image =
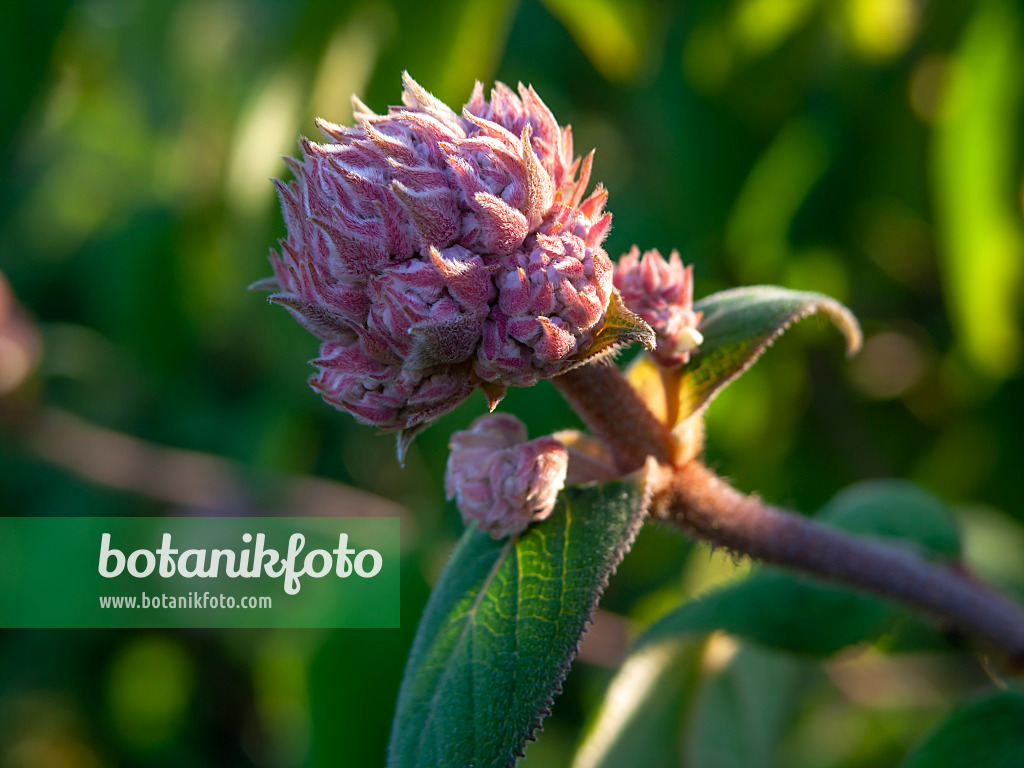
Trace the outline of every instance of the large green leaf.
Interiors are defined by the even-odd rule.
[[[987,768],[1021,768],[1024,764],[1024,691],[1017,687],[988,694],[958,707],[934,730],[915,749],[903,764],[903,768],[974,768],[980,766]]]
[[[572,768],[668,768],[675,766],[727,768],[734,765],[749,768],[770,765],[775,746],[795,706],[808,661],[751,644],[735,646],[737,652],[730,654],[730,641],[706,643],[703,637],[695,636],[688,641],[668,640],[646,646],[628,658],[613,680],[573,759]],[[678,744],[681,730],[685,735],[685,749],[677,754],[672,745]],[[721,659],[722,653],[731,655],[725,662]]]
[[[710,295],[694,304],[694,310],[704,313],[699,329],[704,338],[700,348],[680,372],[678,421],[682,420],[706,407],[720,391],[750,367],[767,348],[795,322],[814,315],[824,316],[837,326],[846,338],[848,355],[853,355],[859,350],[862,339],[860,327],[852,313],[842,304],[823,294],[790,290],[774,286],[753,286],[728,290]]]
[[[609,577],[627,551],[646,512],[645,482],[636,478],[564,490],[551,517],[516,538],[497,542],[474,528],[466,531],[436,587],[422,617],[406,669],[391,738],[388,763],[391,768],[495,767],[512,765],[547,713],[576,652],[580,637]]]

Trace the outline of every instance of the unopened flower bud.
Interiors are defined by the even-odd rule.
[[[574,157],[571,127],[559,125],[552,113],[533,88],[519,84],[518,94],[503,83],[496,83],[489,101],[485,100],[482,84],[478,82],[465,108],[467,114],[501,126],[515,136],[521,136],[525,127],[531,129],[533,147],[540,163],[550,176],[558,202],[578,206],[589,180],[593,151],[582,162]]]
[[[642,256],[635,245],[628,254],[623,255],[615,269],[614,282],[628,308],[642,317],[653,329],[657,337],[657,348],[651,353],[659,364],[668,368],[678,367],[688,362],[691,352],[695,351],[704,340],[697,327],[702,317],[701,313],[692,311],[693,288],[692,265],[684,268],[677,250],[671,253],[669,260],[665,260],[657,249],[644,252]]]
[[[459,246],[453,246],[442,251],[430,247],[427,259],[414,259],[379,270],[368,280],[367,293],[370,306],[365,334],[366,342],[382,359],[391,354],[416,369],[463,362],[475,351],[494,290],[490,276],[480,257]]]
[[[383,362],[365,349],[361,339],[351,343],[328,341],[321,346],[321,356],[311,363],[319,368],[319,373],[310,378],[310,384],[328,403],[351,413],[358,421],[387,430],[414,430],[428,424],[468,397],[474,389],[467,367],[436,366],[426,369],[415,369],[396,363]]]
[[[476,387],[484,390],[493,408],[508,386],[527,386],[583,362],[605,319],[613,289],[611,261],[601,246],[611,224],[602,188],[583,201],[593,158],[573,158],[571,130],[560,125],[532,88],[496,85],[488,102],[479,83],[459,115],[405,75],[402,104],[378,115],[354,99],[356,125],[349,128],[318,120],[327,142],[301,141],[301,159],[287,161],[296,179],[290,183],[276,182],[288,233],[270,257],[275,276],[254,286],[274,290],[270,300],[281,305],[323,342],[312,385],[328,402],[381,429],[418,429],[462,402]],[[604,336],[601,349],[616,345],[616,331]]]
[[[495,277],[499,296],[485,324],[476,369],[482,379],[518,386],[526,386],[564,371],[575,357],[587,349],[605,316],[613,286],[613,265],[601,245],[610,225],[610,215],[603,214],[604,190],[599,188],[580,208],[561,207],[519,250],[502,260]]]
[[[553,437],[547,436],[527,441],[525,425],[513,416],[506,414],[493,414],[478,418],[468,430],[453,433],[446,473],[446,494],[448,499],[455,499],[465,524],[476,522],[479,528],[497,539],[520,533],[532,522],[546,519],[552,512],[559,492],[564,485],[568,467],[568,452],[564,445]]]

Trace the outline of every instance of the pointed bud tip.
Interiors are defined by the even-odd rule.
[[[271,276],[262,278],[254,282],[247,287],[247,290],[252,291],[278,291],[282,289],[276,277]]]

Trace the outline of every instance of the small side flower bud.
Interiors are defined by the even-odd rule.
[[[693,311],[692,303],[693,295],[692,265],[684,268],[677,250],[671,253],[669,260],[665,260],[657,249],[644,252],[642,256],[636,245],[622,257],[615,269],[614,282],[628,308],[642,317],[653,329],[657,337],[657,346],[652,355],[665,368],[676,368],[688,362],[690,355],[704,341],[697,328],[703,313]]]
[[[564,485],[568,467],[568,452],[564,445],[553,437],[547,436],[527,441],[525,425],[513,416],[506,414],[493,414],[478,418],[468,430],[457,432],[452,436],[451,448],[446,471],[446,495],[449,500],[454,498],[465,524],[476,522],[479,528],[497,539],[518,534],[535,521],[546,519],[552,513],[558,493]]]

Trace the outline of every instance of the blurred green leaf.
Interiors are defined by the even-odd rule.
[[[917,747],[903,764],[903,768],[974,768],[981,765],[987,768],[1019,768],[1024,765],[1024,693],[1017,687],[987,694],[959,706],[934,730]]]
[[[818,514],[821,519],[836,527],[853,533],[918,543],[928,552],[951,559],[959,558],[961,554],[960,532],[946,505],[937,497],[916,484],[903,480],[884,479],[861,482],[846,488],[834,497]]]
[[[637,642],[640,648],[670,636],[704,634],[719,630],[755,641],[765,646],[816,657],[826,657],[849,645],[877,638],[889,628],[892,611],[883,603],[838,587],[826,586],[809,579],[770,569],[763,569],[736,586],[713,592],[702,598],[688,602],[655,623]]]
[[[1024,20],[1019,3],[991,0],[978,4],[950,70],[945,112],[936,129],[933,160],[939,231],[943,238],[940,254],[944,271],[944,287],[960,342],[969,362],[991,376],[1005,377],[1013,373],[1021,362],[1024,342],[1020,327],[1021,289],[1024,284],[1024,230],[1014,192],[1019,179],[1020,113],[1024,95],[1024,57],[1020,54],[1024,43]]]
[[[704,314],[699,329],[704,338],[699,350],[680,372],[679,392],[680,402],[678,417],[679,422],[702,410],[727,386],[750,367],[770,345],[795,322],[814,315],[823,315],[839,328],[846,338],[848,355],[854,355],[861,347],[862,334],[856,319],[848,309],[830,297],[816,293],[795,291],[773,286],[752,286],[723,291],[710,295],[694,304],[694,310]]]
[[[389,751],[389,767],[417,767],[510,766],[545,717],[575,654],[580,637],[609,578],[633,540],[647,509],[643,482],[637,478],[596,486],[566,488],[552,516],[515,538],[497,542],[473,527],[466,531],[435,588],[417,631],[399,698]]]
[[[778,742],[798,701],[805,664],[789,655],[750,645],[739,648],[725,667],[708,680],[696,703],[686,731],[684,751],[688,768],[770,768]]]
[[[683,642],[673,638],[665,642],[652,644],[630,655],[611,681],[598,709],[588,726],[572,763],[572,768],[617,768],[622,765],[634,768],[666,768],[670,759],[666,747],[676,739],[680,718],[698,675],[698,664],[704,641],[696,638]]]
[[[789,655],[752,645],[742,646],[723,664],[713,659],[731,648],[718,649],[695,637],[688,640],[673,639],[647,646],[630,656],[612,681],[574,759],[572,768],[667,768],[671,766],[767,766],[798,697],[800,683],[806,663]],[[671,746],[678,741],[682,721],[687,722],[684,751],[677,756]],[[707,676],[700,673],[718,664]]]

